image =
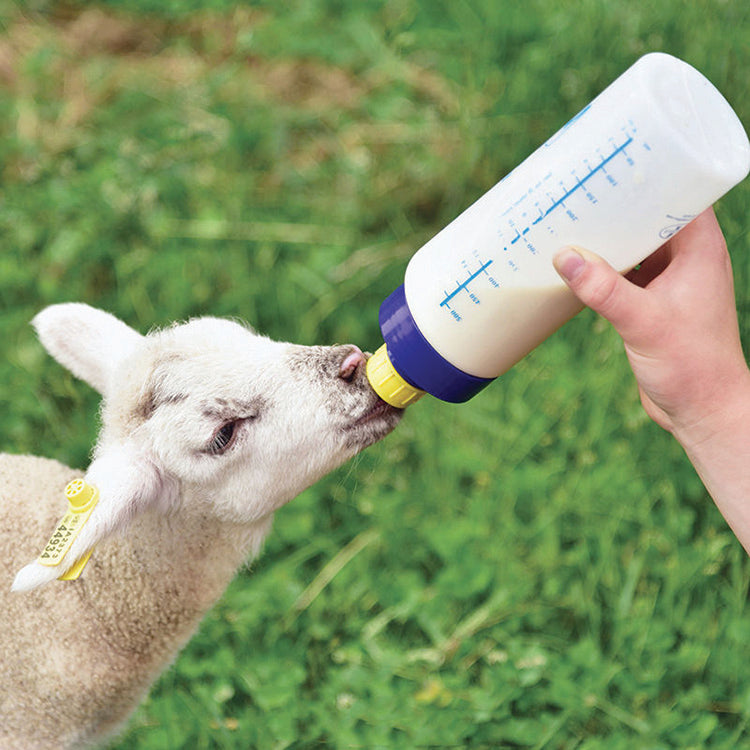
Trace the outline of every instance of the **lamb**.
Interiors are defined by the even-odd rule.
[[[401,412],[385,404],[372,392],[364,372],[366,357],[356,346],[306,347],[272,341],[238,323],[218,318],[199,318],[142,336],[112,315],[83,304],[69,303],[46,308],[32,321],[43,344],[53,357],[102,394],[101,430],[84,480],[99,489],[100,499],[59,565],[51,568],[34,561],[66,509],[65,484],[81,474],[53,460],[32,456],[0,455],[4,528],[0,543],[2,603],[0,609],[0,749],[78,748],[103,741],[122,726],[160,672],[172,661],[247,558],[256,555],[271,526],[274,511],[333,468],[393,430]],[[94,549],[80,578],[51,583]]]

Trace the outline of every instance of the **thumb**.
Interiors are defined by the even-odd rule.
[[[645,304],[644,291],[630,282],[599,256],[580,248],[566,247],[556,254],[553,261],[556,270],[580,301],[611,322],[621,335],[625,339],[630,322],[637,317]]]

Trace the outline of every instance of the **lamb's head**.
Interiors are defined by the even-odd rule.
[[[235,322],[216,318],[201,318],[147,335],[111,376],[103,405],[100,450],[132,441],[143,447],[159,470],[188,489],[187,495],[203,494],[226,519],[245,521],[261,518],[363,448],[385,435],[394,427],[400,414],[380,401],[368,385],[364,372],[365,356],[355,346],[305,347],[272,341]]]
[[[78,303],[47,307],[33,321],[44,347],[60,362],[103,394],[102,430],[86,479],[99,488],[103,498],[68,554],[70,565],[103,537],[126,525],[134,514],[151,507],[167,513],[179,500],[228,521],[243,523],[261,520],[313,482],[395,428],[401,413],[383,403],[371,389],[364,373],[365,356],[356,346],[306,347],[272,341],[231,320],[200,318],[143,336],[109,314]],[[50,569],[33,563],[18,574],[15,589],[33,588],[64,573],[64,565]]]

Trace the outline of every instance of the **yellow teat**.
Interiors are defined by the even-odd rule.
[[[392,406],[399,408],[404,408],[412,404],[421,398],[426,392],[411,385],[394,368],[388,356],[387,345],[383,344],[367,361],[366,370],[367,377],[372,387],[381,399]]]

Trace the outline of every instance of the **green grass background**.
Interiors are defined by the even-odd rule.
[[[554,2],[550,0],[301,0],[239,4],[223,0],[159,0],[7,3],[0,1],[0,314],[1,448],[85,465],[97,428],[97,397],[44,355],[27,321],[49,303],[78,299],[108,309],[141,330],[198,314],[241,316],[272,337],[310,344],[353,341],[370,350],[378,345],[377,306],[399,282],[410,254],[542,142],[641,54],[658,49],[683,57],[709,76],[750,126],[750,4],[735,0]],[[408,413],[399,430],[280,510],[264,555],[237,578],[184,652],[162,677],[113,748],[413,748],[417,747],[598,748],[735,748],[750,745],[748,562],[674,441],[645,418],[618,338],[605,323],[585,311],[484,393],[461,407],[426,399]],[[723,198],[717,209],[733,255],[743,338],[750,344],[750,182]]]

